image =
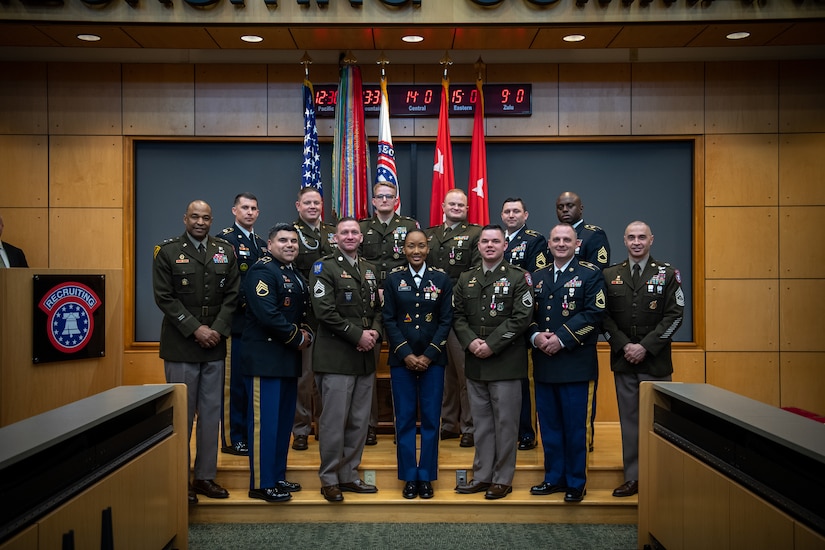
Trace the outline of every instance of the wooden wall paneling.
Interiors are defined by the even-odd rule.
[[[301,66],[289,65],[267,65],[267,136],[303,136],[303,105],[302,86],[303,74]],[[310,79],[314,72],[310,66]],[[316,127],[319,125],[316,116]]]
[[[107,135],[122,135],[122,100],[121,65],[114,63],[48,63],[48,116],[50,134]]]
[[[708,351],[779,351],[779,293],[778,282],[774,280],[735,280],[707,279],[706,284],[706,339]]]
[[[195,66],[195,136],[265,136],[267,132],[267,66],[263,64],[244,64],[240,65],[218,64],[200,64]]]
[[[476,84],[477,70],[470,63],[461,65],[451,65],[448,70],[451,87],[460,84]],[[439,64],[423,65],[415,65],[415,84],[440,84],[444,69]],[[457,138],[468,137],[472,136],[473,116],[463,116],[461,117],[450,117],[449,121],[451,138]],[[438,117],[434,118],[416,118],[414,136],[419,137],[436,137],[438,128]]]
[[[50,141],[49,166],[50,178],[49,201],[51,207],[89,207],[118,208],[123,205],[122,195],[123,187],[123,141],[122,137],[106,136],[53,136]]]
[[[43,63],[23,63],[1,62],[0,67],[0,72],[3,76],[0,80],[0,134],[48,134],[47,119],[47,65]]]
[[[773,406],[780,406],[780,368],[778,352],[707,352],[707,383]]]
[[[683,459],[685,480],[684,487],[684,547],[688,549],[709,548],[720,550],[731,548],[728,530],[730,518],[730,481],[713,469],[691,456],[685,455]]]
[[[674,370],[672,377],[673,381],[687,383],[706,383],[706,378],[705,351],[702,349],[693,349],[690,344],[684,344],[676,343],[672,351],[672,355]]]
[[[648,439],[650,460],[649,466],[649,477],[646,489],[650,505],[650,513],[648,517],[648,527],[651,534],[668,550],[680,550],[688,547],[684,545],[684,525],[685,501],[682,497],[685,491],[685,485],[693,482],[685,479],[685,454],[671,444],[656,436],[651,435]]]
[[[45,268],[49,266],[49,236],[48,211],[47,207],[37,208],[2,208],[1,212],[4,222],[4,227],[2,239],[24,250],[29,268]]]
[[[595,64],[560,64],[559,69],[559,136],[588,135],[599,136],[608,135],[631,135],[631,85],[629,64]]]
[[[705,134],[730,133],[778,133],[778,64],[774,61],[760,61],[750,62],[734,61],[732,62],[711,62],[706,64],[705,111]]]
[[[793,352],[780,352],[780,407],[798,407],[825,416],[825,353]]]
[[[825,351],[825,340],[822,336],[822,313],[825,309],[825,279],[786,279],[779,281],[780,289],[780,351]]]
[[[160,135],[193,136],[195,115],[194,80],[194,66],[183,64],[124,64],[123,69],[123,113],[124,135]]]
[[[825,132],[825,110],[822,103],[825,96],[825,60],[790,60],[780,61],[779,70],[779,116],[780,132]]]
[[[532,83],[532,113],[530,117],[489,117],[486,121],[487,136],[529,136],[542,137],[559,135],[559,117],[558,64],[547,64],[511,65],[499,64],[487,66],[487,79],[484,84],[509,83]]]
[[[153,383],[160,384],[166,382],[165,377],[163,361],[159,356],[158,344],[154,344],[151,349],[145,349],[125,351],[123,355],[123,385],[129,385],[146,384]],[[157,329],[159,338],[160,332],[160,325]]]
[[[816,134],[786,134],[781,136],[779,151],[779,205],[825,205],[825,154],[825,132]]]
[[[49,247],[50,268],[80,268],[121,269],[123,265],[122,242],[123,223],[122,218],[123,212],[121,208],[52,208],[49,212],[49,224],[50,228]]]
[[[779,140],[776,135],[743,134],[741,135],[708,135],[705,140],[705,168],[706,206],[776,206],[779,189]]]
[[[4,182],[0,189],[0,207],[14,206],[21,207],[44,207],[48,205],[49,187],[48,178],[48,137],[41,135],[0,135],[0,182]]]
[[[794,550],[821,550],[825,549],[825,542],[822,535],[815,532],[811,529],[803,525],[798,522],[794,522]]]
[[[704,134],[704,65],[700,63],[638,63],[631,66],[631,133],[638,135]]]
[[[120,385],[123,311],[123,280],[121,271],[101,268],[99,272],[106,276],[105,316],[106,320],[106,357],[33,365],[32,360],[32,301],[33,286],[31,270],[17,269],[6,270],[0,278],[0,296],[2,300],[0,312],[0,391],[0,425],[7,425]],[[90,274],[89,269],[77,270],[60,270],[62,274]],[[75,232],[72,242],[75,250],[80,240]]]
[[[825,235],[825,205],[821,206],[788,206],[779,208],[779,276],[790,278],[819,278],[823,277],[822,268],[825,264],[825,248],[810,237]]]
[[[705,211],[705,253],[706,277],[713,279],[725,278],[732,279],[763,278],[778,278],[779,249],[778,244],[779,224],[777,207],[707,207]]]
[[[787,548],[788,542],[793,540],[794,523],[792,519],[773,506],[738,485],[730,484],[730,506],[730,534],[731,540],[736,542],[738,548],[759,549],[768,549]]]
[[[610,356],[609,345],[605,343],[600,343],[598,347],[599,378],[597,391],[596,408],[596,422],[619,422],[614,376],[610,368]]]

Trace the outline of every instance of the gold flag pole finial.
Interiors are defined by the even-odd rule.
[[[341,60],[342,63],[351,65],[353,64],[357,64],[357,59],[351,50],[347,50],[345,54],[343,56]]]
[[[486,67],[486,65],[483,61],[481,57],[480,56],[476,62],[475,61],[474,67],[477,73],[477,79],[479,80],[483,80],[483,73]]]
[[[385,69],[386,65],[390,64],[390,62],[383,51],[382,51],[378,58],[376,62],[381,68],[381,75],[382,81],[386,77],[385,73]]]
[[[309,66],[313,63],[312,59],[306,50],[300,60],[300,64],[304,66],[305,73],[305,77],[308,81],[309,77]]]
[[[439,62],[440,64],[444,66],[443,77],[446,81],[448,74],[448,68],[453,62],[449,55],[447,50],[444,55]]]

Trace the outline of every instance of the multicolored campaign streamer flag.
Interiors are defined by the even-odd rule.
[[[361,72],[358,66],[351,64],[342,66],[336,108],[336,124],[333,148],[333,164],[332,203],[333,215],[338,219],[345,217],[353,217],[357,219],[367,218],[367,192],[369,168],[369,160],[364,115]]]

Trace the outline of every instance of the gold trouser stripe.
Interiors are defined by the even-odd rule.
[[[261,480],[260,476],[261,468],[260,424],[261,414],[260,386],[261,377],[253,377],[252,394],[248,397],[252,400],[253,410],[253,432],[251,440],[253,441],[252,450],[253,448],[252,457],[254,472],[254,488],[261,488]]]
[[[586,418],[586,441],[587,447],[585,448],[589,450],[592,443],[593,435],[592,424],[593,420],[593,410],[595,395],[595,380],[588,381],[588,392]],[[587,452],[588,459],[591,453]],[[589,459],[585,462],[589,465]]]

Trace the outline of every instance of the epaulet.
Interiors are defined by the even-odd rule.
[[[515,270],[522,272],[527,272],[526,270],[520,267],[505,260],[505,263]]]
[[[180,236],[176,236],[178,237],[174,237],[163,240],[158,246],[161,247],[169,244],[174,242],[178,242],[180,240]]]
[[[584,228],[594,232],[597,231],[602,231],[602,228],[596,225],[590,224],[586,224],[585,223]]]
[[[328,254],[318,258],[320,259],[315,262],[325,261],[334,259],[335,255],[336,254]]]
[[[229,241],[218,236],[212,238],[216,239],[215,240],[230,246],[233,246]]]
[[[428,269],[432,269],[434,271],[446,274],[446,271],[441,268],[433,266],[428,266]]]
[[[541,236],[541,235],[538,231],[531,229],[525,229],[524,232],[525,234],[536,237]]]
[[[396,267],[390,271],[391,274],[396,272],[403,271],[407,269],[407,266],[403,265]]]
[[[473,227],[481,229],[481,225],[473,223],[466,223],[465,225],[468,227]]]
[[[227,227],[220,232],[219,235],[223,235],[228,234],[234,232],[235,228],[233,227]]]
[[[579,260],[579,265],[586,268],[591,269],[589,270],[599,271],[599,268],[595,265],[590,262],[583,260]]]
[[[336,230],[336,226],[332,224],[325,222],[322,221],[319,227],[325,227],[334,231]]]
[[[261,257],[257,260],[257,263],[265,264],[270,262],[274,259],[272,258],[274,257],[266,255]]]

